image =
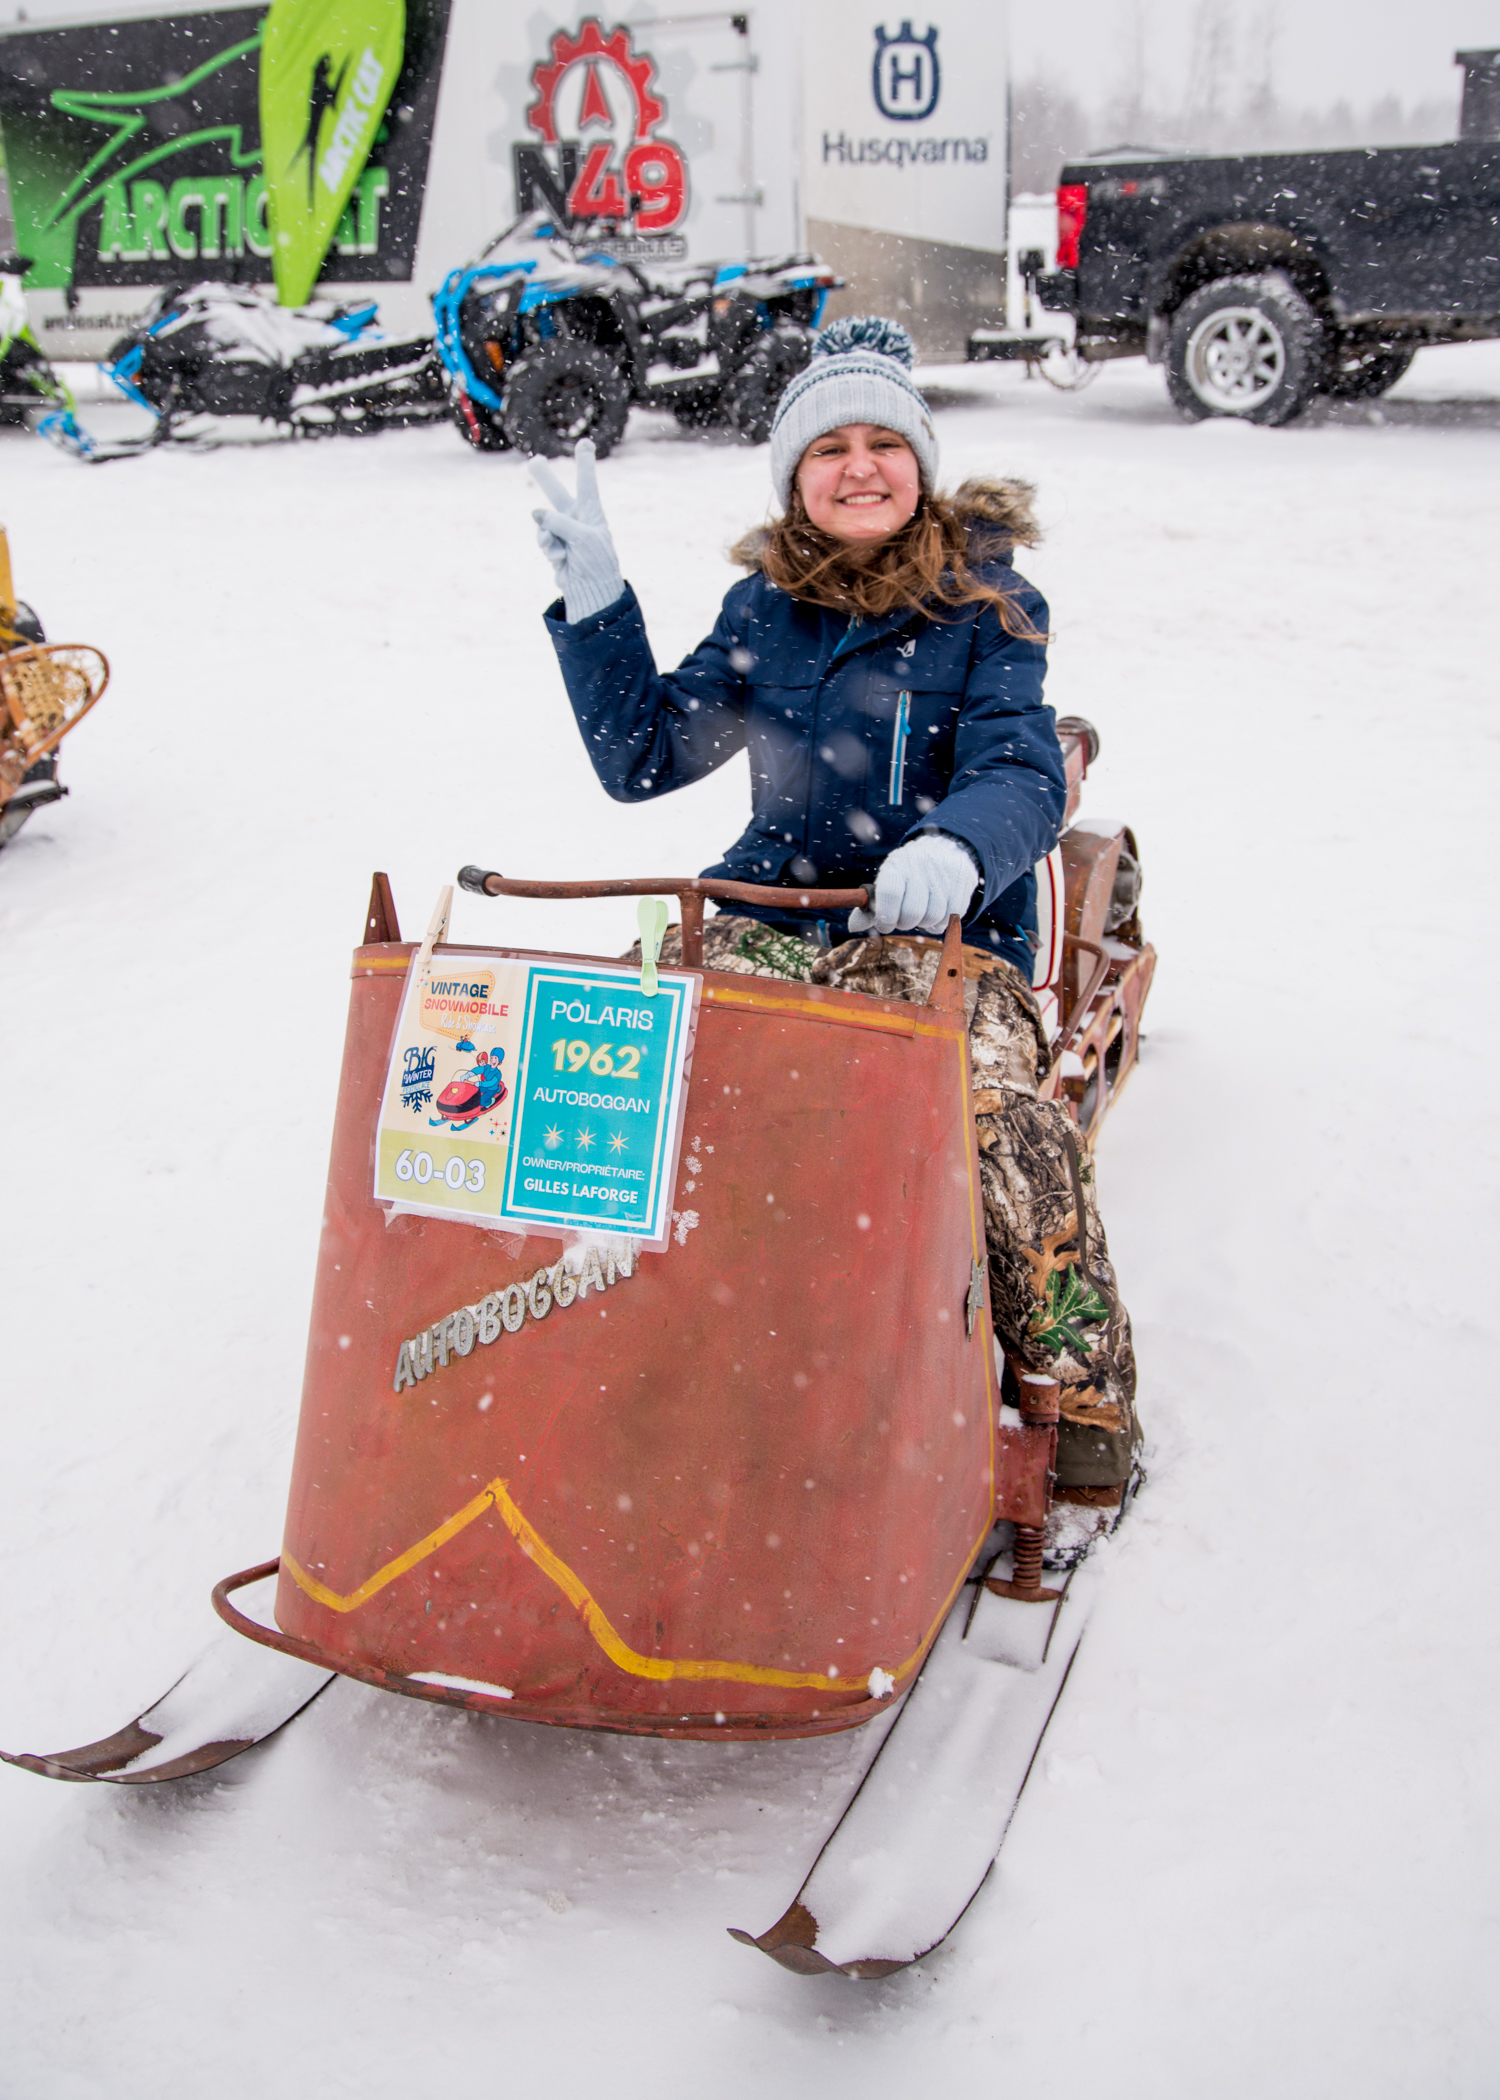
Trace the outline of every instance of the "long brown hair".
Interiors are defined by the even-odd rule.
[[[973,604],[993,606],[1004,630],[1015,638],[1040,641],[1046,638],[1017,603],[1018,579],[1004,586],[978,576],[976,565],[1009,554],[1016,544],[1033,545],[1041,538],[1033,510],[1035,487],[1022,481],[975,478],[964,482],[951,496],[924,494],[908,524],[881,542],[858,546],[833,538],[812,524],[795,485],[786,515],[743,536],[730,551],[730,559],[797,598],[870,621],[904,608],[934,616]]]

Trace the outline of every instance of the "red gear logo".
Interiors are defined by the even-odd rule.
[[[628,30],[618,25],[609,38],[604,38],[598,18],[586,18],[576,38],[559,31],[552,39],[552,64],[539,63],[532,73],[536,99],[527,112],[527,122],[548,144],[558,144],[555,116],[555,94],[564,74],[577,62],[603,59],[611,62],[629,85],[637,108],[633,138],[644,142],[665,115],[665,105],[649,92],[656,67],[650,55],[633,56]]]
[[[584,18],[575,36],[559,30],[551,40],[551,62],[540,61],[533,70],[534,100],[527,112],[527,123],[549,147],[561,145],[556,117],[558,90],[567,72],[582,62],[587,68],[578,129],[613,120],[597,74],[601,62],[612,67],[628,89],[635,111],[623,167],[615,166],[613,143],[593,142],[569,194],[568,209],[575,218],[632,219],[639,231],[661,233],[680,222],[687,208],[687,170],[680,150],[670,141],[653,137],[655,127],[666,117],[666,104],[650,91],[657,67],[649,54],[634,54],[628,29],[617,25],[607,38],[597,18]]]

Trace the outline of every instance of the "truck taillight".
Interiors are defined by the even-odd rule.
[[[1088,204],[1088,190],[1086,184],[1066,184],[1058,186],[1056,193],[1058,221],[1057,269],[1077,269],[1079,265],[1079,241],[1086,221]]]

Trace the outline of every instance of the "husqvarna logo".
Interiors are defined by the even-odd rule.
[[[872,69],[873,97],[878,110],[887,120],[916,121],[930,117],[938,104],[942,76],[937,51],[938,29],[930,25],[923,36],[917,37],[908,18],[893,37],[881,25],[875,28],[876,49]]]

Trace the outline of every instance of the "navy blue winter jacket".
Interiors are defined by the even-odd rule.
[[[966,607],[941,619],[904,611],[867,624],[795,599],[755,573],[729,590],[712,633],[673,673],[658,673],[633,590],[578,624],[566,624],[560,599],[545,615],[585,745],[603,787],[617,801],[647,799],[696,781],[748,746],[754,801],[750,826],[705,877],[787,886],[872,884],[880,861],[915,832],[938,829],[969,845],[983,870],[964,935],[1030,971],[1036,924],[1034,864],[1055,845],[1066,806],[1065,772],[1052,711],[1042,701],[1046,646],[1006,635],[993,608]],[[1046,602],[1001,559],[975,564],[986,581],[1008,584],[1038,633],[1047,630]],[[807,916],[756,910],[751,915],[788,928],[806,930]],[[833,941],[847,936],[841,916],[826,922]]]

